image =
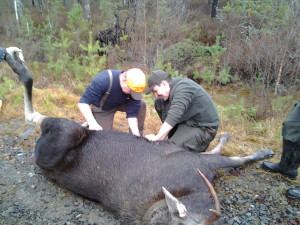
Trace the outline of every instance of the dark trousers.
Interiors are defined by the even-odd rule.
[[[184,123],[180,123],[175,126],[169,133],[168,137],[170,141],[171,141],[178,146],[185,149],[192,151],[201,152],[205,151],[208,147],[211,141],[215,138],[218,128],[219,127],[209,127],[205,126],[201,127],[195,127],[189,126]],[[168,110],[164,102],[160,97],[155,100],[155,108],[162,122],[164,122],[167,116]]]
[[[176,125],[170,132],[169,136],[169,140],[176,144],[178,146],[191,151],[199,152],[203,152],[208,148],[211,141],[215,138],[218,128],[216,127],[192,127],[187,125],[183,123]]]
[[[283,150],[280,163],[280,167],[285,170],[289,170],[298,169],[300,165],[300,100],[298,100],[293,109],[288,115],[286,119],[284,120],[282,128],[283,144]]]
[[[92,112],[98,124],[100,124],[104,130],[112,130],[113,128],[113,124],[114,116],[117,111],[125,112],[125,110],[126,104],[117,107],[117,108],[110,110],[106,111],[99,108],[95,106],[92,106]],[[137,115],[138,123],[138,128],[140,132],[141,135],[143,135],[144,128],[144,124],[146,113],[146,104],[144,100],[141,100],[141,106],[138,112],[138,117]]]

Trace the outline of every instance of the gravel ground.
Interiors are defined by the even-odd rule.
[[[119,224],[117,220],[108,212],[103,209],[100,204],[88,200],[60,187],[54,183],[44,178],[40,169],[34,164],[34,145],[39,133],[38,127],[25,124],[21,119],[12,119],[7,121],[0,121],[0,154],[1,158],[0,163],[0,224],[9,225],[35,224],[39,225],[92,224],[99,224],[112,225]],[[235,169],[220,170],[217,174],[214,185],[221,202],[222,215],[221,224],[232,224],[236,225],[241,224],[300,224],[300,201],[294,201],[287,199],[284,195],[285,190],[296,185],[279,175],[267,173],[258,168],[260,163],[256,163]]]

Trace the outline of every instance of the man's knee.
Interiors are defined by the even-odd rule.
[[[190,151],[200,152],[204,152],[209,146],[211,142],[214,138],[216,136],[217,128],[207,127],[195,128],[184,125],[183,125],[178,128],[170,139],[172,141],[178,146]]]

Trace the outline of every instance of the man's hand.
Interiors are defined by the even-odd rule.
[[[148,140],[153,141],[154,141],[158,140],[156,136],[157,135],[151,134],[145,136]]]
[[[93,124],[89,124],[89,130],[103,130],[103,128],[97,123],[91,123]]]
[[[9,47],[7,48],[6,49],[7,53],[11,55],[15,60],[19,60],[18,59],[24,63],[25,63],[24,57],[22,53],[22,50],[16,47]]]

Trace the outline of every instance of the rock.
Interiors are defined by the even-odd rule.
[[[23,140],[27,140],[29,135],[32,135],[36,133],[36,131],[32,129],[30,129],[20,134],[20,136],[21,136]]]

